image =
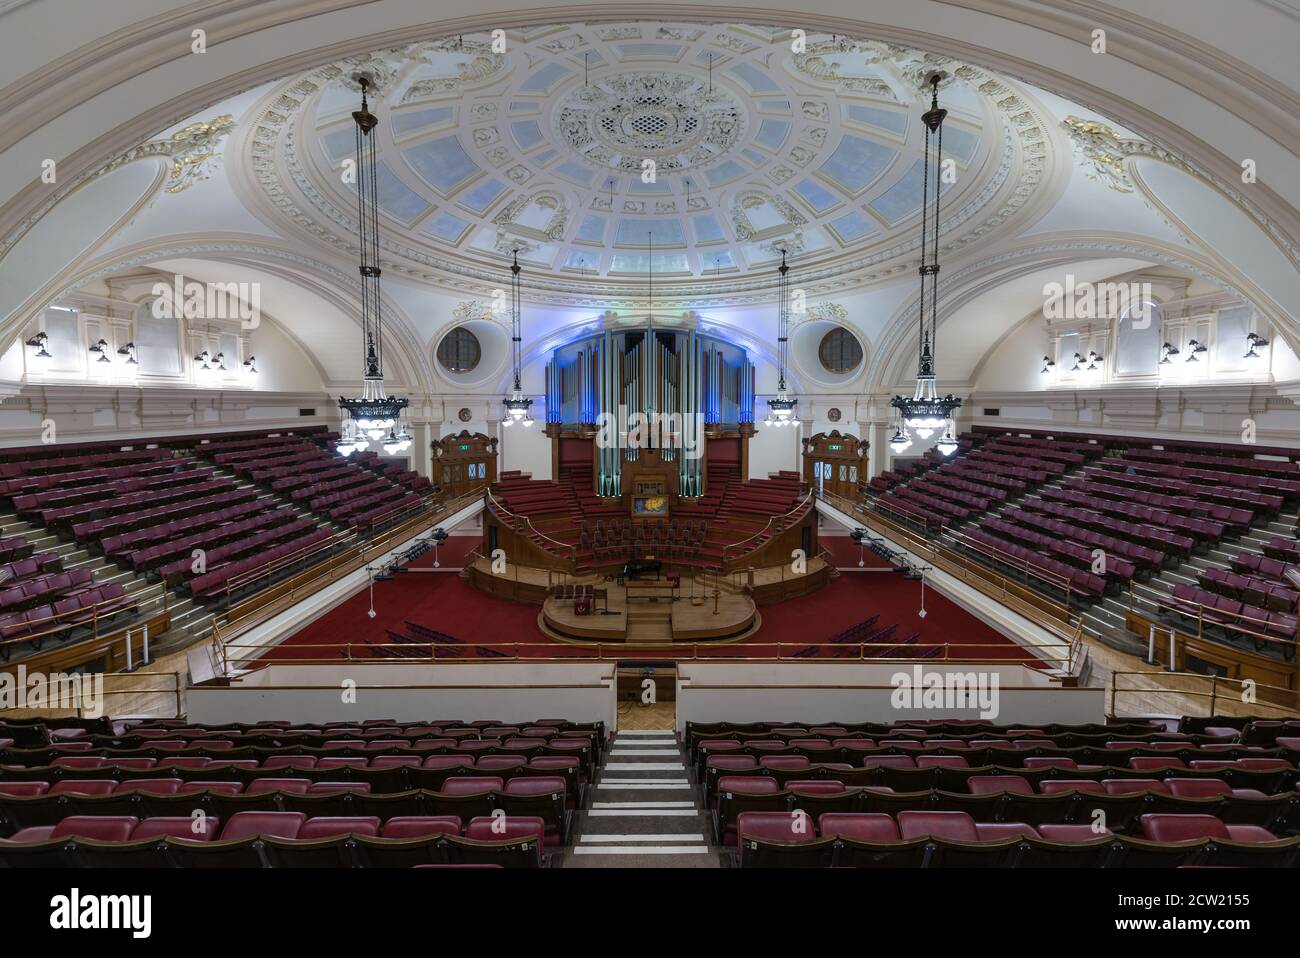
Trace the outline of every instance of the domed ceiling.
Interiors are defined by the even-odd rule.
[[[925,79],[936,69],[945,72],[943,149],[954,174],[944,193],[944,244],[950,251],[1002,227],[1039,191],[1052,149],[1045,121],[1028,95],[1005,80],[949,59],[874,41],[809,35],[797,51],[790,31],[744,25],[621,23],[544,27],[500,36],[468,35],[345,60],[278,83],[240,143],[254,172],[241,189],[266,216],[346,251],[355,243],[355,189],[346,176],[356,151],[351,113],[359,101],[358,75],[368,76],[377,89],[370,104],[379,117],[379,193],[387,268],[463,288],[501,283],[502,266],[515,248],[543,290],[581,294],[597,279],[605,291],[641,295],[650,275],[666,295],[768,287],[783,248],[807,280],[845,286],[897,273],[919,245]]]

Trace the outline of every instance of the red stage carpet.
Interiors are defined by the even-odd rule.
[[[459,638],[468,657],[480,654],[474,646],[491,644],[510,655],[515,653],[514,643],[521,643],[517,654],[537,657],[584,656],[584,648],[552,641],[536,627],[538,608],[478,593],[451,572],[408,572],[374,585],[376,618],[368,619],[369,597],[366,591],[354,597],[267,653],[266,658],[341,658],[341,643],[355,642],[353,655],[364,655],[364,639],[386,642],[386,629],[404,630],[405,619]],[[763,628],[751,639],[735,645],[700,646],[701,654],[720,657],[775,657],[779,641],[783,657],[813,642],[828,642],[837,633],[879,612],[878,627],[898,623],[893,642],[918,632],[920,643],[950,643],[953,657],[1033,661],[1033,656],[930,588],[926,590],[926,618],[919,618],[920,582],[904,580],[900,573],[843,574],[820,592],[761,609]],[[639,658],[674,658],[674,650],[637,647],[627,655]],[[830,658],[833,650],[828,646],[819,651],[820,658]],[[679,646],[675,654],[691,655]],[[320,643],[331,648],[309,648]]]

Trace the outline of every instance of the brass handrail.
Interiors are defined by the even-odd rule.
[[[790,518],[810,507],[814,494],[810,491],[791,509],[779,516],[773,516],[769,518],[763,529],[744,539],[734,543],[724,544],[723,549],[723,563],[727,562],[731,558],[728,554],[729,550],[739,547],[766,534],[773,524]],[[753,551],[752,547],[745,552]],[[780,531],[784,531],[783,527]]]
[[[505,662],[571,661],[590,657],[601,661],[625,659],[629,654],[626,643],[593,641],[571,647],[585,651],[573,656],[524,656],[520,651],[537,648],[557,651],[555,642],[529,641],[480,642],[468,640],[454,643],[420,639],[407,642],[374,641],[297,643],[291,646],[276,646],[281,650],[331,650],[339,654],[329,657],[306,657],[288,656],[245,660],[250,664],[267,665],[284,664],[395,663]],[[1059,649],[1064,653],[1026,659],[951,655],[955,651],[995,649],[1003,651],[1031,652],[1020,646],[1008,643],[982,643],[918,642],[902,645],[897,641],[875,642],[869,641],[847,642],[775,640],[769,641],[747,641],[742,648],[745,652],[768,648],[776,652],[775,656],[737,656],[737,646],[704,641],[676,642],[665,640],[661,647],[674,649],[674,657],[689,646],[691,659],[715,659],[754,661],[789,661],[793,652],[811,647],[850,650],[857,654],[859,661],[870,658],[865,655],[867,649],[905,649],[919,651],[941,647],[945,652],[944,658],[928,659],[914,655],[879,657],[872,660],[887,663],[921,661],[967,664],[1023,665],[1030,668],[1040,664],[1068,666],[1075,646],[1072,642],[1046,643],[1034,649]],[[368,654],[369,649],[409,649],[426,647],[432,650],[504,649],[508,654],[498,657],[459,656],[447,655],[374,657]],[[227,654],[245,649],[265,653],[267,646],[229,642],[222,647]],[[799,659],[827,664],[844,664],[852,659],[841,657]]]
[[[488,501],[494,510],[512,519],[522,520],[531,531],[539,537],[553,543],[562,550],[567,551],[569,559],[576,560],[576,545],[564,543],[547,535],[536,528],[530,517],[519,513],[513,512],[488,489],[485,490]]]
[[[1129,585],[1129,611],[1143,613],[1133,607],[1133,599],[1154,606],[1156,616],[1167,610],[1179,615],[1190,617],[1184,606],[1195,606],[1197,627],[1195,638],[1204,638],[1206,624],[1205,611],[1208,607],[1194,600],[1173,599],[1172,593],[1163,593],[1130,580]],[[1295,638],[1286,639],[1240,626],[1236,624],[1210,619],[1208,623],[1214,627],[1232,631],[1258,642],[1265,642],[1293,650],[1293,655],[1300,652],[1300,641]],[[1267,620],[1242,614],[1237,617],[1250,622],[1267,624]]]
[[[1226,696],[1220,692],[1220,685],[1235,686],[1239,692],[1243,681],[1198,673],[1157,671],[1112,671],[1109,687],[1111,704],[1110,713],[1112,717],[1120,717],[1116,699],[1119,694],[1148,693],[1187,696],[1193,699],[1209,698],[1208,718],[1220,714],[1216,709]],[[1120,676],[1140,676],[1144,679],[1169,681],[1175,679],[1209,684],[1209,691],[1199,691],[1158,685],[1120,688],[1117,681]],[[1250,711],[1260,708],[1272,709],[1288,716],[1300,716],[1300,708],[1275,704],[1256,697],[1254,701],[1247,703]],[[1297,690],[1255,682],[1253,686],[1255,690],[1265,690],[1296,698]]]
[[[80,607],[76,612],[81,612],[88,608],[93,609],[91,619],[73,622],[65,621],[70,613],[56,613],[27,622],[46,623],[56,623],[63,620],[63,624],[35,633],[30,633],[14,638],[0,640],[0,647],[14,645],[39,640],[62,633],[71,629],[89,625],[92,629],[91,637],[98,637],[100,624],[102,617],[99,611],[102,607],[119,602],[122,597],[136,599],[135,605],[138,610],[141,606],[161,600],[163,613],[169,609],[171,593],[164,583],[159,583],[154,587],[150,587],[112,599],[105,599],[87,606]],[[139,613],[133,622],[143,617],[143,613]],[[143,594],[156,590],[154,595]],[[128,623],[124,623],[119,627],[126,628]]]

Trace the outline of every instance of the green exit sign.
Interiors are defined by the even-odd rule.
[[[469,444],[458,444],[458,451],[469,451],[471,447]]]
[[[827,449],[829,451],[841,451],[843,447],[842,444],[828,444]]]

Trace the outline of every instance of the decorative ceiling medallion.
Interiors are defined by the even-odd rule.
[[[908,172],[913,135],[878,137],[845,111],[863,97],[840,81],[816,80],[797,68],[787,42],[760,43],[713,66],[713,90],[723,98],[708,115],[691,112],[710,91],[701,56],[664,69],[645,65],[659,54],[623,39],[671,43],[660,28],[720,47],[722,28],[635,24],[567,28],[587,41],[559,55],[543,48],[558,31],[525,32],[510,48],[501,71],[469,96],[408,108],[406,92],[432,69],[447,70],[445,59],[403,71],[386,98],[392,122],[380,131],[392,191],[380,204],[390,226],[381,241],[385,269],[475,296],[499,286],[500,256],[517,245],[536,270],[529,297],[557,303],[584,303],[592,276],[612,276],[608,302],[628,306],[640,300],[636,289],[612,279],[645,270],[645,257],[618,254],[629,238],[663,226],[665,295],[684,307],[706,295],[744,306],[771,298],[761,273],[778,249],[801,250],[801,281],[811,294],[829,295],[909,272],[918,245],[904,194],[895,188]],[[322,104],[344,69],[336,63],[302,75],[269,96],[246,138],[263,210],[268,200],[299,229],[345,254],[354,244],[355,223],[330,159],[340,147],[323,142],[338,120]],[[945,254],[983,241],[1036,194],[1053,149],[1037,108],[990,74],[950,61],[949,71],[980,100],[993,104],[992,118],[970,107],[962,118],[973,176],[960,177],[945,219]],[[885,83],[876,111],[896,111],[903,98]],[[767,196],[768,208],[735,212],[739,195]],[[641,184],[641,159],[656,159],[657,183]],[[523,198],[554,192],[559,207],[548,211]],[[880,70],[900,89],[907,70]],[[896,55],[904,66],[932,58],[918,53]],[[584,83],[583,52],[599,64]],[[476,142],[475,131],[492,129],[491,142]],[[659,127],[669,141],[651,153]],[[398,132],[397,116],[410,117]]]
[[[466,407],[462,407],[458,412],[458,419],[462,422],[468,422],[474,417],[470,409]]]
[[[836,407],[831,407],[827,413],[827,419],[831,422],[839,422],[841,418],[842,414],[840,409]]]
[[[556,133],[587,163],[603,171],[642,172],[644,159],[654,160],[657,173],[695,169],[718,161],[732,149],[744,128],[744,108],[733,94],[700,78],[674,73],[627,72],[606,77],[571,91],[555,115]]]

